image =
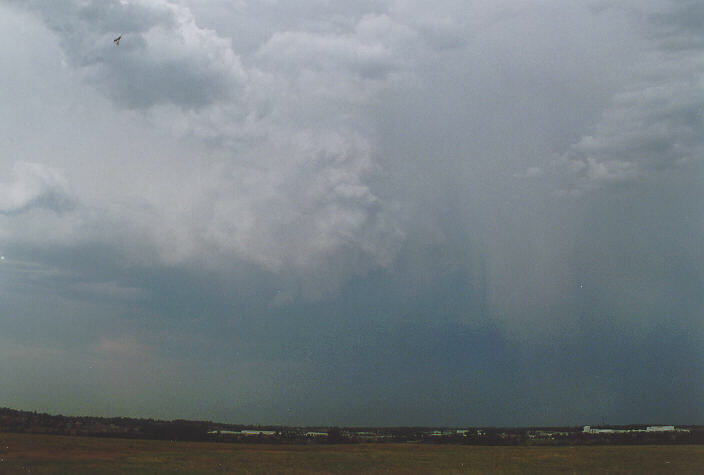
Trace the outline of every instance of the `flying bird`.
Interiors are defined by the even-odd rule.
[[[121,35],[119,36],[113,40],[116,46],[119,46],[120,38],[121,40]]]

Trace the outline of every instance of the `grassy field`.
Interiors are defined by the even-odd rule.
[[[437,473],[480,472],[543,473],[547,472],[672,473],[702,473],[704,469],[704,446],[649,446],[507,447],[490,447],[414,444],[304,445],[269,445],[152,441],[0,433],[0,473],[172,473],[176,472],[199,473],[225,472],[234,473]]]

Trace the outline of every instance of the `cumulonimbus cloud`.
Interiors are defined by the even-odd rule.
[[[123,228],[126,220],[143,229],[138,235],[150,240],[165,261],[174,263],[206,257],[212,262],[221,262],[219,254],[255,262],[274,272],[324,273],[329,266],[339,276],[390,263],[404,235],[391,211],[397,204],[380,199],[368,180],[379,172],[373,135],[368,126],[368,108],[379,94],[405,74],[412,74],[412,46],[423,44],[414,28],[384,13],[364,14],[339,31],[289,29],[276,32],[246,59],[239,55],[230,39],[198,25],[190,9],[182,4],[158,0],[112,0],[108,2],[64,0],[58,3],[14,2],[37,14],[56,36],[70,68],[121,109],[141,114],[162,130],[215,145],[218,159],[200,161],[203,180],[187,209],[198,209],[198,214],[181,212],[176,203],[156,200],[143,208],[149,216],[134,216],[134,206],[127,213],[116,203],[106,203],[106,213],[99,213],[100,201],[90,203],[103,228],[113,215],[116,228]],[[153,188],[187,186],[191,177],[183,176],[183,183],[161,183],[156,176]],[[95,229],[87,215],[81,225]],[[111,40],[122,33],[122,41],[116,47]]]

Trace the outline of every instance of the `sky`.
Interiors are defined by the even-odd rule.
[[[349,2],[333,0],[0,0],[0,406],[59,414],[198,419],[245,424],[487,426],[615,424],[704,424],[704,4],[687,0],[471,0],[384,0]]]

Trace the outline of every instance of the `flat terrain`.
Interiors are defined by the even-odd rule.
[[[176,472],[199,473],[227,472],[234,473],[437,473],[480,472],[543,473],[547,472],[672,473],[701,473],[704,469],[704,446],[662,446],[492,447],[416,444],[300,445],[268,445],[154,441],[0,433],[0,473],[172,473]]]

